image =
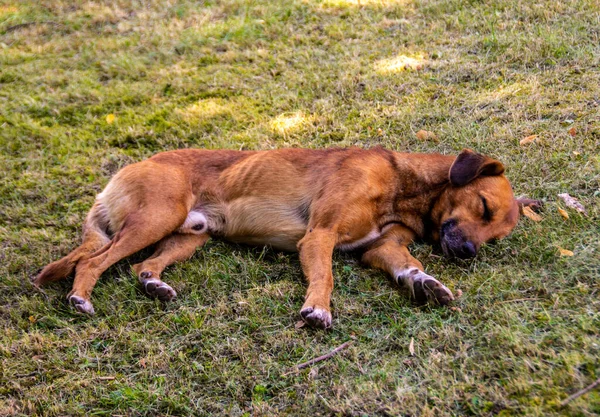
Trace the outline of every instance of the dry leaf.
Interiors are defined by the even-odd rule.
[[[303,327],[307,324],[303,321],[301,320],[299,321],[295,324],[295,328],[298,329],[304,328]]]
[[[437,136],[434,132],[423,130],[419,130],[416,134],[417,139],[422,140],[437,140]]]
[[[573,252],[569,250],[565,249],[559,247],[559,252],[561,256],[565,256],[570,257],[574,256],[574,252]]]
[[[409,346],[409,351],[412,357],[413,356],[415,355],[414,342],[414,338],[411,338],[411,340]]]
[[[145,358],[141,358],[139,361],[139,365],[143,368],[146,368],[146,362]]]
[[[573,151],[573,155],[575,156],[579,156],[580,154],[581,153],[577,151]]]
[[[524,138],[519,142],[521,146],[523,146],[535,142],[538,136],[539,135],[531,135]]]
[[[30,317],[29,315],[29,320],[31,323],[35,323],[36,321],[35,317],[32,315]]]
[[[525,205],[522,209],[522,214],[532,220],[538,222],[542,220],[542,217],[538,214],[533,211],[530,207],[526,206]]]
[[[115,119],[115,115],[111,113],[106,116],[106,121],[108,124],[112,124],[113,123]]]
[[[569,216],[567,212],[559,207],[558,209],[557,207],[557,209],[561,216],[565,219],[569,219]]]
[[[563,194],[558,194],[558,198],[559,197],[564,201],[567,206],[567,207],[572,208],[582,213],[587,214],[586,211],[585,207],[575,198],[571,196],[567,193],[561,193]]]
[[[573,137],[576,136],[577,130],[575,127],[571,127],[568,131],[569,135]]]
[[[317,369],[316,367],[311,369],[308,375],[309,379],[315,379],[318,375],[318,367]]]

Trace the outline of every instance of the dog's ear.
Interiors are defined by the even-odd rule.
[[[524,207],[528,207],[532,209],[532,210],[536,212],[540,212],[543,206],[543,202],[540,200],[536,200],[523,197],[521,197],[516,199],[517,205],[518,203],[520,213],[522,213]]]
[[[480,154],[474,152],[468,149],[464,149],[457,157],[451,167],[449,173],[449,178],[452,185],[457,186],[464,186],[480,176],[490,176],[499,175],[504,172],[504,167],[501,162]]]

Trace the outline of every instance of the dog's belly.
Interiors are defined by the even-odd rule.
[[[244,197],[235,200],[225,205],[225,223],[221,233],[224,238],[234,242],[255,245],[269,245],[277,249],[288,251],[296,251],[298,241],[306,234],[307,220],[302,214],[300,207],[304,206],[301,201],[293,202],[287,202],[268,200],[256,197]]]

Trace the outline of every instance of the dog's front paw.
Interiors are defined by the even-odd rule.
[[[418,279],[414,281],[413,285],[415,300],[420,303],[430,302],[442,305],[447,305],[455,299],[452,293],[448,288],[432,277],[427,277],[429,278]]]
[[[177,295],[176,291],[170,286],[164,282],[158,279],[154,278],[148,278],[141,281],[143,287],[146,294],[153,298],[157,298],[161,301],[170,301],[174,299]],[[141,277],[144,278],[145,272],[142,272]]]
[[[330,312],[326,309],[321,307],[313,306],[309,306],[307,307],[303,307],[300,313],[303,320],[309,325],[313,327],[324,329],[330,328],[332,324],[332,316]]]
[[[444,285],[434,278],[416,268],[404,272],[396,277],[399,283],[403,283],[408,286],[415,301],[420,304],[424,304],[428,302],[441,305],[447,305],[455,299],[451,291]]]
[[[87,300],[82,297],[76,295],[72,295],[68,297],[69,302],[78,312],[90,315],[94,315],[95,313],[94,308],[91,301]]]

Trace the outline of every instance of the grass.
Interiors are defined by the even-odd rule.
[[[562,408],[559,401],[600,377],[599,225],[600,181],[600,11],[596,1],[323,0],[121,1],[0,1],[0,332],[0,415],[56,416],[73,415],[251,415],[590,416],[600,414],[600,394],[596,390]],[[439,257],[439,249],[418,243],[411,248],[430,274],[464,295],[457,303],[461,311],[429,307],[417,308],[391,285],[383,274],[363,268],[351,255],[335,255],[334,328],[328,332],[294,328],[305,289],[297,255],[212,241],[190,261],[169,268],[164,278],[181,294],[177,302],[164,306],[143,296],[129,267],[145,254],[118,264],[106,273],[93,294],[96,317],[75,315],[65,302],[69,281],[35,292],[28,281],[39,267],[67,253],[80,239],[80,226],[97,193],[118,168],[159,151],[184,147],[266,149],[290,146],[321,147],[349,145],[450,153],[469,147],[501,159],[517,193],[547,201],[542,223],[523,219],[510,237],[488,247],[471,263],[453,263]],[[322,354],[352,338],[355,343],[335,357],[296,374],[285,375],[292,366]],[[586,217],[570,209],[567,221],[557,211],[561,191],[575,196],[589,209]],[[415,133],[422,128],[436,133],[438,140],[418,140]],[[538,134],[537,142],[520,147],[522,137]],[[574,251],[574,257],[558,257],[558,247]],[[416,355],[408,353],[412,339]]]

